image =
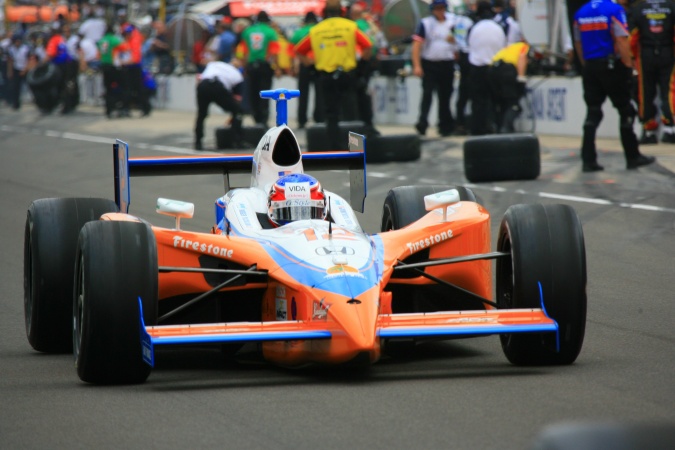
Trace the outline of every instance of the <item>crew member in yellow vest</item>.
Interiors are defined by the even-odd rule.
[[[489,73],[489,77],[493,100],[496,111],[497,130],[501,133],[515,133],[514,123],[521,111],[520,100],[525,94],[526,88],[526,75],[528,59],[529,44],[522,42],[518,42],[509,45],[494,55]]]
[[[343,96],[353,95],[355,80],[355,71],[357,64],[357,56],[356,52],[357,44],[363,51],[363,58],[369,58],[371,54],[370,49],[372,44],[366,35],[360,30],[355,22],[342,17],[342,10],[339,0],[327,0],[324,12],[324,20],[310,29],[309,34],[298,43],[295,48],[296,54],[306,56],[311,50],[314,54],[314,65],[318,73],[320,88],[323,94],[324,112],[328,136],[332,149],[347,149],[347,136],[341,136],[338,123],[342,106]]]

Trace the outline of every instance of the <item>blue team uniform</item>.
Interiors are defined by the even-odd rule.
[[[594,0],[582,6],[575,15],[575,36],[582,44],[584,60],[606,58],[615,54],[613,36],[617,37],[629,35],[628,31],[626,14],[622,6],[609,0]]]

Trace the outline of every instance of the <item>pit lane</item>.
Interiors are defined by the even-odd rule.
[[[77,380],[71,355],[43,355],[32,351],[25,336],[22,297],[23,234],[26,209],[33,199],[58,196],[112,196],[111,142],[115,136],[130,141],[133,156],[190,152],[192,115],[173,118],[159,111],[149,119],[108,121],[86,110],[69,117],[41,116],[27,106],[20,114],[3,111],[0,120],[0,217],[2,250],[0,340],[0,448],[148,448],[210,447],[243,448],[526,448],[544,426],[562,421],[632,420],[675,423],[675,389],[671,381],[675,368],[673,281],[675,269],[675,175],[664,165],[627,172],[620,152],[602,152],[601,159],[607,170],[600,174],[581,174],[578,157],[567,148],[543,148],[542,176],[536,181],[490,183],[473,186],[477,195],[492,215],[493,238],[504,211],[513,203],[568,203],[576,209],[584,226],[588,264],[588,318],[585,345],[576,364],[566,367],[518,368],[508,364],[495,337],[429,344],[395,358],[385,358],[364,375],[331,369],[283,370],[260,362],[251,352],[235,363],[224,363],[217,352],[209,350],[163,352],[149,380],[142,386],[92,387]],[[407,184],[464,184],[460,142],[450,139],[426,141],[418,163],[369,165],[367,211],[359,218],[367,232],[378,231],[383,199],[390,187]],[[182,221],[185,229],[204,230],[210,228],[214,201],[221,193],[222,179],[212,176],[132,179],[132,212],[160,226],[170,226],[171,219],[157,215],[153,210],[158,195],[196,203],[195,219]],[[319,177],[327,188],[344,193],[345,174],[328,172]]]

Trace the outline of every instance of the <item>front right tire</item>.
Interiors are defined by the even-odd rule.
[[[152,229],[146,223],[130,222],[101,221],[87,223],[81,230],[77,251],[73,306],[73,349],[78,375],[82,381],[98,384],[131,384],[144,382],[152,369],[143,361],[140,331],[139,296],[142,300],[145,325],[155,325],[157,320],[158,265],[156,241]]]

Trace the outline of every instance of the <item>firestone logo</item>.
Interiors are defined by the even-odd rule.
[[[207,244],[196,241],[187,240],[180,236],[173,236],[173,246],[176,248],[183,248],[217,256],[231,258],[234,250],[223,247],[214,246],[213,244]]]
[[[426,248],[444,241],[453,237],[452,230],[448,230],[437,234],[429,235],[427,238],[421,239],[418,241],[406,243],[406,245],[410,252],[412,254],[422,249]]]

